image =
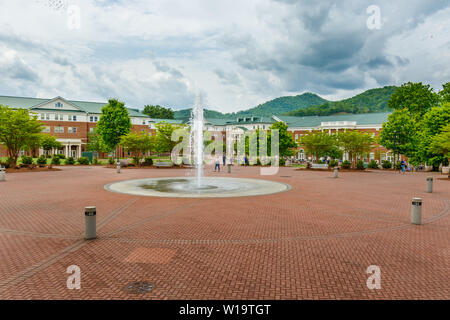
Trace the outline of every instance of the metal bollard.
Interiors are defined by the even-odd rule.
[[[90,207],[86,207],[85,210],[85,239],[88,240],[92,239],[96,239],[96,209],[95,205]]]
[[[338,178],[338,169],[336,166],[334,169],[334,178]]]
[[[420,198],[413,198],[412,202],[411,221],[412,224],[421,225],[422,223],[422,199]]]
[[[117,162],[117,173],[120,173],[120,166],[121,168],[120,162]]]
[[[433,191],[433,177],[427,177],[427,193],[432,193]]]
[[[6,179],[6,168],[5,168],[2,166],[0,166],[0,181],[5,181]]]
[[[228,169],[228,173],[231,173],[231,164],[229,164],[227,165]]]

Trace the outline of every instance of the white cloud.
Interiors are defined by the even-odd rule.
[[[449,40],[448,5],[445,1],[424,2],[420,1],[376,1],[381,8],[382,24],[381,30],[368,30],[366,26],[366,7],[373,3],[348,0],[323,2],[313,5],[310,1],[232,0],[228,1],[196,0],[134,1],[66,0],[0,0],[0,80],[1,94],[49,97],[61,95],[71,99],[102,100],[117,96],[129,105],[142,108],[144,104],[159,104],[178,108],[191,106],[196,91],[203,91],[209,106],[216,110],[230,112],[254,106],[274,97],[311,91],[330,99],[340,99],[373,87],[410,81],[424,81],[439,90],[441,84],[448,81]],[[81,30],[71,30],[67,26],[67,4],[79,5],[81,14]]]

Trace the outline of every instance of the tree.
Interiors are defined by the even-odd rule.
[[[47,155],[49,154],[49,152],[55,149],[59,149],[63,147],[62,143],[56,140],[57,139],[53,136],[48,134],[43,134],[42,136],[41,134],[40,145]]]
[[[279,134],[279,153],[280,157],[290,156],[294,154],[293,148],[297,148],[297,144],[294,139],[292,135],[287,131],[288,125],[283,122],[277,122],[272,125],[268,135],[268,139],[267,150],[269,154],[271,147],[271,139],[273,130],[278,130]]]
[[[27,138],[26,144],[24,147],[24,149],[31,152],[33,157],[35,158],[37,157],[36,153],[36,149],[38,149],[41,145],[41,141],[42,135],[40,134],[33,134],[28,140]]]
[[[155,142],[155,150],[159,153],[171,152],[174,147],[180,142],[178,141],[172,141],[172,134],[174,130],[184,128],[184,126],[180,125],[173,125],[164,121],[156,124],[157,132]]]
[[[394,154],[403,154],[409,157],[413,157],[414,153],[417,149],[418,138],[417,127],[417,123],[410,113],[408,109],[400,109],[394,111],[392,114],[388,116],[388,122],[383,123],[379,141],[380,144],[390,150],[394,150]],[[394,164],[396,160],[394,156]]]
[[[30,116],[29,111],[25,109],[17,109],[15,110],[5,106],[0,105],[0,144],[4,144],[8,151],[9,163],[12,167],[16,165],[20,150],[24,149],[27,145],[27,141],[34,138],[36,134],[40,133],[42,130],[42,123],[37,120],[37,116]]]
[[[409,82],[404,84],[396,90],[389,100],[388,102],[388,106],[393,109],[399,110],[400,109],[408,109],[413,117],[418,118],[423,115],[430,109],[438,104],[439,100],[438,94],[434,93],[432,88],[430,88],[430,85],[425,85],[420,82],[416,83]]]
[[[450,82],[446,82],[448,83],[443,84],[443,89],[439,92],[440,100],[441,98],[441,103],[450,102]]]
[[[450,161],[450,123],[443,127],[441,133],[433,137],[429,146],[430,151],[438,154],[440,153],[444,155],[447,159],[447,165],[449,165]],[[449,173],[449,178],[450,176],[450,171]]]
[[[352,131],[340,132],[337,135],[338,143],[344,151],[348,153],[350,159],[353,164],[356,162],[356,157],[359,156],[361,157],[369,152],[373,149],[374,145],[374,139],[370,133],[361,132],[354,130],[350,130]]]
[[[303,136],[300,140],[300,145],[302,145],[305,149],[308,154],[313,155],[316,160],[324,156],[330,156],[334,159],[339,155],[336,137],[327,133],[320,131]]]
[[[144,153],[152,149],[154,144],[154,140],[153,137],[144,133],[137,134],[133,133],[129,133],[121,138],[120,145],[127,151],[131,153],[133,158],[136,165],[140,165],[140,161],[142,158]]]
[[[165,108],[158,105],[146,105],[142,113],[143,113],[153,118],[162,119],[174,119],[174,112],[173,110],[169,108]]]
[[[131,130],[132,125],[130,117],[127,109],[125,108],[124,103],[119,101],[115,99],[110,99],[107,104],[102,109],[102,113],[97,126],[97,132],[101,139],[101,143],[109,150],[114,150],[118,145],[122,136],[128,134]],[[119,158],[119,154],[117,152],[117,158]]]
[[[103,144],[102,141],[101,137],[99,136],[97,132],[92,132],[88,134],[88,141],[86,145],[86,149],[87,151],[96,152],[98,157],[98,152],[110,152],[114,149],[110,149]]]
[[[418,141],[417,149],[412,158],[413,163],[427,163],[437,167],[441,163],[447,160],[445,156],[442,152],[435,152],[436,149],[431,149],[430,146],[434,137],[440,134],[445,126],[447,126],[450,122],[450,102],[446,102],[439,106],[434,107],[425,114],[418,124]]]

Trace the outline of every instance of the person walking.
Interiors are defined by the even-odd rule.
[[[216,155],[215,162],[214,172],[216,172],[216,168],[219,173],[220,171],[220,158],[217,156]]]
[[[223,167],[225,167],[227,158],[225,154],[224,153],[222,158],[223,162]]]
[[[406,163],[403,159],[401,162],[401,173],[404,174],[406,169]]]

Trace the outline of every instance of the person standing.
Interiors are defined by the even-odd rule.
[[[401,173],[404,174],[406,169],[406,163],[403,159],[401,162]]]
[[[224,168],[226,164],[226,160],[227,158],[225,154],[224,153],[222,158],[223,162],[223,166]]]
[[[214,172],[216,172],[216,168],[219,173],[220,171],[220,158],[217,156],[216,155],[215,162]]]

